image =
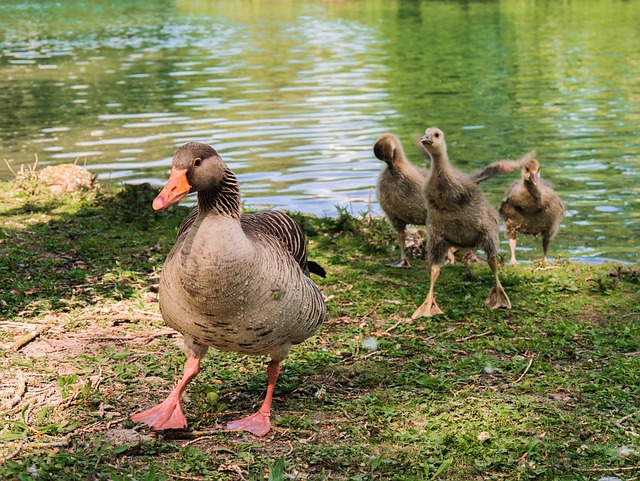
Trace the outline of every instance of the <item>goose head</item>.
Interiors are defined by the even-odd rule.
[[[522,176],[524,181],[530,182],[534,185],[538,184],[540,177],[540,167],[539,162],[535,159],[530,159],[523,165]]]
[[[434,153],[442,151],[445,145],[445,141],[443,132],[439,128],[435,127],[431,127],[426,129],[424,135],[420,138],[420,142],[429,153]]]
[[[216,150],[206,144],[194,142],[190,142],[180,147],[173,156],[171,173],[165,186],[154,200],[153,205],[154,210],[163,209],[178,202],[192,192],[201,192],[213,190],[219,185],[223,178],[226,167]]]
[[[401,148],[399,138],[393,134],[384,134],[377,139],[373,148],[374,154],[379,160],[384,161],[387,165],[392,166]]]

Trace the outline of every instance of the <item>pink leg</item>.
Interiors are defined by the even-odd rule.
[[[268,379],[267,393],[262,405],[258,412],[252,415],[237,421],[229,422],[227,425],[228,429],[238,431],[246,431],[258,436],[264,436],[270,431],[270,409],[275,385],[279,375],[280,369],[280,361],[271,360],[267,369]]]
[[[189,357],[185,365],[183,376],[177,385],[164,402],[146,411],[131,415],[130,419],[135,422],[141,422],[146,424],[154,430],[175,429],[181,429],[186,428],[187,424],[183,411],[181,400],[182,395],[190,380],[198,374],[200,365],[200,359],[196,357]]]

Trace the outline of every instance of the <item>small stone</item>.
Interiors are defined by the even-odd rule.
[[[486,432],[487,431],[483,431],[479,433],[477,437],[478,441],[483,442],[487,440],[491,437],[490,433]]]
[[[61,165],[45,167],[38,175],[39,180],[44,184],[55,194],[60,194],[64,192],[70,192],[82,189],[85,189],[97,186],[95,183],[95,178],[88,170],[74,164],[63,164]]]

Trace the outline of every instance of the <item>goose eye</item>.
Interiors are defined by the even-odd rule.
[[[202,159],[200,158],[195,158],[193,161],[192,165],[196,167],[200,166],[201,165]]]
[[[440,135],[437,131],[434,136],[437,138],[439,138]]]

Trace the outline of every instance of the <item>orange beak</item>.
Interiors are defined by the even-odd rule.
[[[165,208],[178,202],[190,193],[191,189],[191,185],[188,183],[186,175],[188,170],[177,170],[174,166],[171,171],[170,176],[165,186],[154,200],[153,205],[153,210],[160,210]]]

